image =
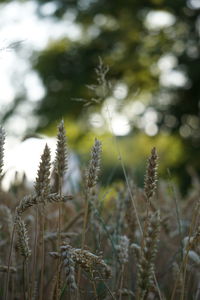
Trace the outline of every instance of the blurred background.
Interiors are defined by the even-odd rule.
[[[27,1],[0,1],[0,123],[5,127],[7,134],[7,164],[11,159],[11,152],[19,140],[26,139],[36,133],[42,135],[55,136],[57,123],[64,118],[70,147],[83,162],[87,159],[95,136],[103,141],[103,171],[102,181],[105,185],[109,181],[124,178],[118,159],[118,154],[112,135],[117,137],[123,160],[129,172],[142,184],[144,171],[146,163],[145,159],[153,146],[157,147],[160,159],[159,173],[161,177],[168,178],[168,168],[184,194],[191,184],[191,175],[200,172],[200,158],[199,154],[200,138],[199,114],[200,102],[200,0],[87,0]],[[18,164],[22,164],[25,153],[20,149],[17,159]],[[32,152],[27,151],[30,158],[34,151],[32,146]]]

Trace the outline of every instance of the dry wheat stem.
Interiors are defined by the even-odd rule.
[[[98,300],[99,298],[97,292],[96,284],[94,276],[94,272],[93,274],[92,269],[90,273],[91,277],[91,280],[94,292],[95,300]]]
[[[41,218],[41,224],[40,222],[41,229],[41,233],[40,237],[41,241],[41,255],[42,261],[41,268],[41,272],[40,287],[39,300],[41,300],[43,299],[43,295],[44,291],[43,293],[44,281],[44,275],[45,259],[45,252],[44,235],[44,228],[45,224],[44,211],[44,207],[42,207]]]
[[[89,250],[83,248],[78,249],[75,245],[82,242],[79,238],[80,227],[75,226],[73,232],[53,232],[49,229],[48,236],[41,235],[41,244],[51,237],[51,243],[47,243],[43,246],[38,247],[38,251],[33,251],[33,263],[37,268],[39,277],[37,281],[40,282],[40,294],[34,295],[35,299],[43,298],[42,288],[49,295],[48,286],[53,277],[49,266],[45,265],[45,273],[43,259],[35,260],[36,255],[44,256],[45,251],[51,250],[51,245],[57,252],[50,253],[52,257],[56,257],[55,266],[60,260],[59,269],[59,277],[54,267],[57,278],[54,293],[54,300],[67,296],[70,300],[73,295],[63,281],[64,277],[69,288],[72,273],[78,269],[82,270],[81,284],[76,284],[77,278],[73,275],[77,289],[80,293],[80,300],[85,299],[90,293],[90,297],[102,299],[106,293],[106,298],[123,299],[126,295],[135,299],[144,300],[155,298],[162,298],[155,275],[155,256],[157,249],[157,237],[158,229],[154,223],[157,212],[151,202],[156,186],[156,149],[153,147],[148,163],[145,179],[144,193],[147,201],[146,211],[143,213],[143,203],[140,209],[143,220],[143,227],[141,233],[133,222],[135,234],[130,236],[131,248],[135,248],[138,267],[136,271],[138,285],[134,296],[135,288],[131,291],[131,276],[135,276],[135,272],[129,275],[129,268],[127,261],[132,265],[132,257],[127,255],[129,246],[123,244],[120,237],[129,236],[129,226],[132,226],[126,211],[131,212],[130,203],[116,207],[111,213],[106,211],[107,207],[101,208],[94,199],[94,192],[97,200],[97,192],[95,188],[99,174],[95,175],[93,168],[88,167],[89,173],[94,175],[87,177],[85,182],[87,186],[86,193],[85,209],[74,216],[74,210],[79,209],[80,194],[77,194],[77,201],[73,204],[71,217],[65,219],[67,229],[71,228],[76,221],[85,213],[84,233],[87,240],[93,242],[87,245]],[[25,223],[33,225],[33,220],[27,215],[29,208],[39,209],[45,205],[69,200],[70,196],[63,196],[61,190],[57,189],[55,194],[50,188],[48,171],[44,167],[42,159],[35,184],[35,191],[20,200],[12,221],[12,212],[13,208],[12,197],[6,199],[7,194],[1,191],[2,201],[7,205],[0,204],[0,211],[2,218],[0,225],[3,239],[0,243],[1,248],[4,252],[2,256],[6,256],[6,249],[8,236],[12,236],[9,250],[7,263],[1,261],[0,272],[5,272],[6,282],[4,288],[4,299],[8,300],[20,297],[32,300],[33,288],[30,294],[28,281],[26,277],[32,270],[28,270],[29,258],[28,237]],[[159,279],[166,295],[172,281],[172,291],[171,300],[178,298],[185,300],[193,297],[197,300],[199,296],[198,291],[198,267],[200,263],[199,247],[196,243],[200,236],[199,219],[199,202],[194,211],[189,209],[199,195],[196,190],[192,190],[187,205],[180,203],[180,220],[189,234],[184,238],[185,231],[182,231],[183,256],[180,261],[179,266],[175,271],[175,280],[164,281],[164,274]],[[169,214],[171,202],[166,202],[168,190],[164,190],[163,195],[159,190],[157,201],[165,199],[162,203],[162,212],[169,215],[170,226],[168,234],[164,233],[164,237],[160,242],[163,259],[169,260],[169,250],[174,250],[177,245],[175,238],[178,232],[174,215]],[[106,283],[104,279],[109,277],[110,269],[101,256],[94,255],[104,246],[106,254],[113,264],[117,262],[116,282],[114,292],[110,290],[113,282]],[[15,230],[18,235],[20,254],[20,261],[24,258],[23,267],[18,261],[17,268],[15,267],[13,246],[17,245],[14,238]],[[134,193],[134,200],[131,196],[131,185],[124,169],[125,178],[130,201],[137,203],[145,197],[139,193]],[[55,247],[60,235],[64,238],[69,236],[71,245],[60,250]],[[56,215],[51,210],[51,216],[48,221],[52,228],[57,221]],[[166,267],[165,262],[160,262],[161,258],[157,262],[159,271],[163,263],[168,272],[167,277],[170,277],[171,268]],[[98,291],[99,279],[103,282],[107,290]],[[96,229],[100,231],[100,238],[95,240],[94,233]],[[37,232],[34,237],[34,227],[29,237],[37,239]],[[121,200],[127,197],[127,193],[120,193]],[[82,285],[87,279],[91,280],[86,286]],[[87,218],[91,211],[94,220]],[[96,226],[95,217],[102,226]],[[62,267],[66,276],[60,276]],[[118,193],[119,189],[114,188],[114,195]],[[24,195],[25,190],[21,190],[19,195]],[[101,219],[105,212],[105,220]],[[91,161],[96,157],[91,155]],[[88,227],[88,219],[95,223],[90,222]],[[94,224],[95,230],[90,229]],[[48,150],[44,156],[48,157]],[[112,193],[109,199],[114,198]],[[125,216],[126,222],[122,224]],[[16,271],[17,275],[11,277]],[[17,286],[20,281],[21,288]],[[14,282],[17,287],[12,287]],[[109,242],[108,237],[111,241],[112,247]],[[33,244],[33,250],[37,242]],[[194,277],[194,283],[190,282]],[[95,179],[93,184],[91,178]],[[137,217],[133,215],[136,221]],[[84,246],[86,245],[84,238]]]
[[[35,212],[35,225],[34,230],[35,228],[34,233],[35,233],[34,238],[34,244],[33,249],[34,247],[33,254],[33,263],[32,272],[33,272],[32,276],[31,289],[30,294],[32,300],[32,294],[34,291],[35,281],[35,277],[37,265],[37,252],[38,246],[37,248],[38,244],[38,233],[39,215],[38,217],[39,213],[39,209],[40,208],[36,207]]]
[[[1,126],[0,129],[0,182],[1,184],[2,175],[3,167],[4,161],[3,163],[4,157],[4,152],[5,136],[5,132],[3,128]]]
[[[65,173],[68,168],[68,155],[67,146],[66,135],[64,125],[64,121],[62,120],[58,126],[57,141],[56,155],[54,165],[55,171],[58,177],[58,193],[61,198],[62,196],[62,184],[64,176]],[[59,214],[58,219],[58,250],[61,243],[61,225],[62,227],[61,221],[62,217],[61,212],[62,212],[61,207],[61,203],[58,203]],[[57,283],[61,281],[59,277],[60,276],[59,267],[60,262],[58,262],[57,265]],[[58,296],[58,292],[57,290],[57,294]],[[58,290],[58,285],[57,288]]]
[[[35,194],[30,194],[32,195],[25,196],[20,202],[16,209],[16,214],[18,215],[22,215],[27,209],[38,205],[43,203],[43,198],[39,196],[39,197]],[[60,196],[59,194],[55,193],[50,193],[52,194],[48,194],[46,198],[46,202],[44,203],[52,203],[65,202],[72,199],[72,197],[71,195],[63,196],[64,195]]]
[[[68,231],[80,218],[81,217],[84,215],[84,211],[83,209],[79,212],[70,220],[69,221],[66,225],[64,229],[64,231]]]
[[[97,183],[98,178],[100,170],[100,162],[102,149],[102,145],[100,141],[99,140],[95,138],[95,141],[91,151],[91,157],[88,168],[86,172],[86,196],[85,203],[84,218],[83,225],[82,240],[81,245],[82,249],[84,248],[86,236],[86,230],[88,221],[89,213],[89,198],[91,194],[92,189],[94,188]],[[77,282],[79,287],[81,275],[81,270],[79,266],[78,271],[78,278]],[[77,292],[77,300],[78,298],[78,290]]]
[[[8,292],[9,282],[10,272],[11,258],[13,247],[15,233],[16,223],[14,223],[12,233],[10,246],[9,251],[8,263],[7,266],[8,264],[8,269],[6,278],[5,291],[5,300],[9,299],[8,298]]]
[[[8,266],[2,265],[0,265],[0,272],[2,272],[7,273],[8,269]],[[10,266],[10,272],[12,273],[16,273],[17,272],[17,268],[12,266]]]
[[[121,276],[119,288],[119,300],[123,299],[122,298],[122,294],[123,284],[124,274],[125,268],[124,264],[122,265]]]
[[[196,221],[199,216],[200,210],[200,200],[195,207],[194,212],[193,216],[192,214],[192,219],[189,230],[189,235],[188,233],[189,240],[192,236],[192,232],[194,228]],[[186,268],[188,259],[188,255],[189,247],[188,249],[184,257],[184,258],[181,263],[180,268],[180,270],[179,277],[182,271],[183,269],[183,279],[182,292],[181,297],[183,297],[184,293],[184,287],[186,272]],[[173,288],[172,293],[170,300],[174,300],[176,290],[178,281],[179,278],[177,277]]]
[[[10,238],[11,238],[13,226],[13,219],[11,211],[7,206],[2,204],[1,206],[0,204],[0,210],[2,213],[4,218],[3,218],[7,224],[9,234]]]
[[[186,277],[186,271],[188,270],[186,270],[188,262],[189,254],[190,254],[190,250],[195,243],[198,242],[200,235],[200,228],[199,226],[193,238],[192,239],[190,235],[189,237],[188,246],[187,246],[184,257],[183,258],[183,283],[181,291],[181,295],[180,299],[183,300],[184,298],[184,292]]]
[[[97,269],[97,274],[98,272],[99,276],[104,284],[110,295],[113,300],[117,300],[114,296],[114,295],[110,289],[108,285],[102,276],[102,275]]]
[[[34,186],[35,192],[35,200],[34,198],[30,198],[30,202],[29,204],[27,200],[25,204],[27,204],[27,208],[33,206],[31,205],[40,204],[46,204],[47,199],[50,193],[50,175],[51,159],[50,150],[47,144],[46,144],[42,154],[37,173],[37,175]],[[39,299],[42,300],[43,296],[43,284],[44,262],[44,238],[43,240],[44,234],[44,218],[42,213],[41,228],[42,256],[41,275],[41,279],[40,290]],[[40,211],[40,207],[38,207],[37,210],[37,224],[36,230],[40,229],[38,225],[39,223],[38,215]],[[33,255],[36,255],[37,249],[37,241],[35,240],[36,243],[35,248],[35,254]],[[34,275],[36,271],[35,259],[34,260]],[[35,281],[34,277],[32,283],[32,288]],[[23,208],[23,200],[21,204]],[[38,232],[36,233],[37,237],[38,236]]]

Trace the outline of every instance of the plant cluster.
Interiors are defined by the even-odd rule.
[[[38,169],[35,182],[32,191],[26,187],[25,176],[22,182],[13,185],[7,193],[1,187],[0,194],[0,283],[0,298],[5,300],[62,299],[78,300],[91,299],[120,299],[147,300],[154,299],[187,300],[200,298],[199,286],[200,246],[200,226],[199,222],[200,206],[199,196],[200,190],[200,183],[198,177],[193,173],[193,187],[185,200],[180,201],[177,197],[172,185],[161,181],[157,185],[157,178],[158,156],[156,148],[153,148],[147,161],[146,173],[144,177],[144,189],[139,188],[133,180],[125,174],[126,178],[125,182],[112,183],[107,189],[107,193],[103,195],[103,189],[99,182],[101,167],[102,143],[96,138],[91,151],[91,158],[84,173],[82,186],[79,192],[73,195],[64,195],[62,189],[64,182],[64,173],[67,173],[69,154],[64,124],[62,120],[58,127],[56,158],[54,162],[51,161],[51,154],[48,145],[45,146]],[[0,178],[3,178],[5,132],[1,127],[0,132]]]

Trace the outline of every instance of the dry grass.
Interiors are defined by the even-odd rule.
[[[100,299],[134,299],[138,300],[163,299],[200,300],[199,283],[200,267],[200,226],[199,222],[200,206],[199,196],[200,192],[200,185],[198,177],[194,178],[195,185],[191,189],[186,199],[174,199],[173,192],[167,183],[161,181],[157,183],[157,163],[158,159],[157,150],[153,148],[147,162],[147,169],[144,178],[144,189],[138,188],[129,177],[127,186],[127,175],[124,183],[113,184],[107,188],[112,190],[111,196],[107,195],[106,199],[102,199],[101,186],[97,183],[100,175],[101,142],[96,139],[91,151],[91,158],[84,176],[82,188],[79,193],[72,195],[62,195],[63,178],[68,166],[68,153],[63,120],[58,127],[56,159],[54,163],[51,162],[50,151],[47,144],[43,152],[36,177],[35,183],[31,191],[27,189],[24,180],[18,187],[7,192],[0,191],[1,200],[0,209],[0,283],[0,299],[8,300],[59,299]],[[3,161],[5,133],[1,127],[0,132],[0,179],[3,172]]]

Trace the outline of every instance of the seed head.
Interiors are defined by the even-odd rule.
[[[149,200],[154,194],[156,189],[157,177],[157,163],[158,157],[157,152],[155,147],[154,147],[151,152],[151,154],[149,158],[148,157],[148,162],[146,172],[144,186],[144,191],[147,199]]]
[[[56,173],[57,173],[60,178],[63,178],[65,172],[68,168],[68,154],[67,147],[66,134],[64,125],[64,121],[62,120],[59,125],[58,128],[57,139],[57,143],[56,156],[54,165]]]
[[[50,154],[50,150],[47,144],[45,145],[44,151],[41,157],[41,161],[39,165],[39,168],[37,173],[37,177],[35,183],[35,188],[36,196],[41,198],[43,201],[44,202],[48,195],[50,191],[50,158],[51,160]]]
[[[86,173],[86,186],[89,188],[93,188],[96,184],[97,182],[100,169],[100,159],[102,150],[102,146],[101,142],[97,139],[95,137],[95,142],[93,147],[91,151],[91,157],[88,169]]]

